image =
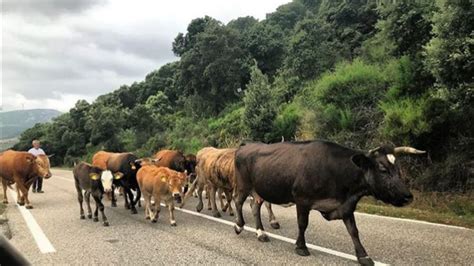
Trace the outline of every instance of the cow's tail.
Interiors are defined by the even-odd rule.
[[[178,207],[182,208],[184,207],[185,203],[190,196],[192,195],[195,190],[197,186],[198,181],[198,177],[196,177],[196,178],[193,182],[191,186],[188,190],[184,197],[180,206]]]

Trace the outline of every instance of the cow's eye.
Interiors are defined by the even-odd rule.
[[[388,171],[385,167],[381,166],[379,166],[379,171],[383,173],[387,173]]]

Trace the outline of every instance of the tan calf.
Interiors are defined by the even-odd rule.
[[[160,202],[163,200],[166,204],[168,208],[170,216],[170,222],[171,226],[176,226],[176,222],[174,216],[174,199],[181,201],[181,192],[186,180],[186,173],[181,173],[170,169],[166,167],[160,167],[153,165],[143,165],[137,173],[137,180],[145,202],[145,219],[150,219],[153,223],[157,222],[160,210]],[[153,197],[155,204],[154,211],[151,202],[151,198]]]

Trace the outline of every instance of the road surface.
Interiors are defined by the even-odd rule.
[[[294,242],[297,235],[296,212],[294,207],[286,208],[274,205],[274,212],[281,225],[281,229],[275,230],[268,225],[266,209],[262,208],[265,229],[274,236],[268,243],[259,243],[254,232],[246,231],[236,236],[231,225],[212,220],[205,204],[204,217],[195,215],[196,200],[192,198],[187,204],[184,212],[177,209],[175,214],[178,227],[170,227],[167,212],[163,207],[157,224],[153,224],[144,219],[143,207],[138,209],[138,214],[133,215],[123,208],[123,198],[119,197],[118,207],[114,208],[110,207],[110,201],[104,200],[106,214],[110,223],[110,227],[103,227],[101,223],[95,223],[90,220],[80,220],[76,193],[71,171],[57,169],[53,169],[53,178],[44,181],[44,194],[29,194],[35,209],[27,210],[15,204],[10,191],[9,195],[10,203],[7,210],[12,237],[11,242],[33,264],[154,264],[268,264],[287,265],[291,264],[334,265],[355,265],[353,245],[342,221],[327,222],[314,210],[310,215],[310,223],[306,235],[307,243],[312,244],[311,256],[301,257],[294,253]],[[370,256],[379,263],[395,265],[444,265],[448,264],[471,265],[474,261],[474,231],[469,229],[403,220],[363,214],[355,214],[362,242]],[[254,228],[254,223],[247,203],[243,214],[248,226]],[[224,214],[220,221],[234,222],[234,218]]]

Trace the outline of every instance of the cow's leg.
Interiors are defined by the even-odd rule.
[[[201,212],[203,208],[203,201],[202,196],[204,188],[204,184],[199,184],[197,192],[198,196],[198,205],[197,203],[196,208],[197,212]]]
[[[170,198],[168,201],[168,207],[170,220],[170,224],[171,226],[175,226],[177,225],[175,220],[174,211],[174,203],[173,198]]]
[[[272,206],[271,203],[265,201],[264,203],[267,210],[268,211],[269,219],[270,224],[273,229],[279,229],[280,227],[279,222],[277,221],[275,216],[272,210]]]
[[[218,197],[220,201],[221,210],[226,213],[227,207],[224,202],[223,198],[223,194],[225,194],[225,193],[224,189],[220,188],[218,190],[217,189]]]
[[[116,185],[114,184],[112,184],[112,189],[110,193],[111,199],[111,207],[117,207],[116,199],[115,195],[115,191]]]
[[[92,211],[90,203],[90,197],[91,193],[90,191],[86,191],[84,195],[85,196],[86,204],[88,209],[88,213],[87,217],[90,219],[92,219]]]
[[[3,177],[2,179],[3,195],[3,202],[4,204],[8,204],[7,193],[8,184],[7,183],[7,179],[6,181]]]
[[[209,187],[209,184],[208,187],[210,191],[209,200],[210,200],[212,209],[212,213],[214,217],[221,217],[221,215],[218,210],[217,207],[216,202],[216,198],[215,200],[217,190],[215,186],[213,185]]]
[[[182,202],[179,207],[182,208],[184,207],[185,203],[192,194],[193,196],[196,190],[197,185],[198,187],[198,179],[196,178],[189,189],[186,193],[182,201]]]
[[[298,255],[303,256],[309,256],[310,254],[306,246],[305,239],[305,231],[308,225],[308,223],[310,208],[307,206],[299,204],[296,205],[297,212],[298,230],[299,228],[298,237],[296,243],[296,248],[295,250]]]
[[[208,205],[207,209],[209,210],[212,210],[212,206],[211,197],[212,190],[209,185],[206,185],[206,197],[208,201],[207,204],[208,202],[207,207]],[[214,199],[215,197],[216,192],[214,189]]]
[[[152,212],[151,221],[152,223],[156,223],[159,217],[159,213],[161,209],[160,200],[161,202],[161,195],[158,191],[153,193],[153,197],[155,202],[155,209],[153,214]]]
[[[94,216],[93,219],[94,222],[98,222],[99,221],[98,216],[99,205],[98,205],[96,201],[96,208],[95,208],[93,216]],[[95,201],[95,198],[94,199]]]
[[[267,242],[270,240],[269,239],[264,230],[263,225],[261,219],[261,207],[263,203],[263,201],[261,200],[257,200],[256,201],[257,197],[255,197],[255,201],[252,207],[252,213],[254,217],[256,223],[257,237],[259,241],[263,242]]]
[[[78,201],[80,208],[80,219],[85,219],[84,211],[83,206],[83,195],[82,190],[79,185],[77,181],[76,182],[75,184],[76,188]]]
[[[138,202],[138,207],[142,207],[141,204],[141,192],[140,188],[137,187],[137,191],[135,203],[136,205]]]
[[[124,206],[126,209],[130,209],[130,204],[128,198],[129,200],[129,194],[128,196],[129,189],[127,188],[128,189],[123,188],[124,194]]]
[[[19,205],[25,205],[25,208],[30,209],[34,208],[33,207],[30,203],[29,199],[28,198],[28,189],[23,183],[19,182],[17,182],[17,188],[18,192],[22,192],[21,193]]]
[[[128,187],[124,187],[124,196],[126,203],[126,207],[128,203],[128,208],[129,209],[130,209],[132,214],[136,214],[137,212],[137,211],[134,204],[134,196],[130,188]],[[127,201],[127,195],[128,197],[128,202]]]
[[[234,212],[233,211],[231,201],[232,203],[232,190],[226,190],[225,193],[226,200],[227,202],[225,206],[225,209],[229,208],[229,214],[230,216],[234,216]],[[226,210],[223,209],[224,213]]]
[[[237,216],[236,218],[236,222],[234,226],[234,229],[236,234],[240,234],[243,230],[245,223],[242,212],[243,204],[248,196],[250,192],[251,191],[244,189],[240,189],[234,196],[234,201],[236,209]]]
[[[98,192],[93,193],[93,195],[92,195],[95,201],[96,205],[96,211],[97,213],[97,209],[101,210],[100,211],[103,223],[103,226],[109,226],[109,224],[105,215],[104,210],[104,206],[102,202],[102,197],[101,193],[97,191]],[[96,214],[96,218],[98,215]]]
[[[151,211],[151,195],[149,193],[145,192],[143,194],[144,200],[145,218],[146,219],[150,219]]]
[[[360,241],[358,231],[353,213],[350,215],[348,215],[343,218],[344,223],[352,239],[355,249],[356,254],[358,261],[361,265],[374,265],[374,263],[372,259],[368,256],[365,249],[362,245]]]

